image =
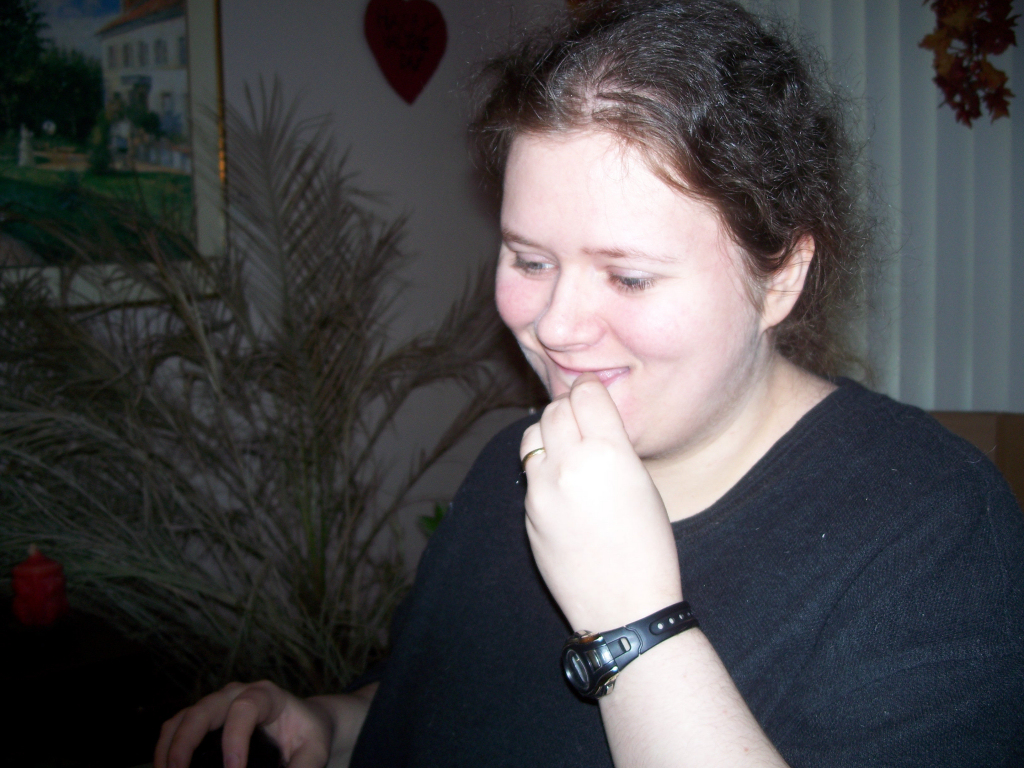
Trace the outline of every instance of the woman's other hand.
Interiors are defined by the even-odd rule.
[[[193,752],[208,732],[223,726],[222,750],[225,768],[244,768],[247,762],[250,737],[257,726],[261,726],[280,747],[284,761],[291,768],[321,768],[331,761],[332,768],[346,766],[377,685],[372,684],[351,695],[325,696],[301,699],[266,681],[249,684],[232,683],[178,713],[163,725],[154,755],[154,768],[188,768]]]
[[[568,395],[549,403],[539,422],[525,430],[521,446],[521,457],[542,446],[546,451],[529,458],[527,465],[526,526],[535,560],[546,583],[574,630],[600,631],[624,625],[682,599],[678,557],[668,516],[658,490],[631,444],[611,396],[596,376],[587,373],[577,378]]]

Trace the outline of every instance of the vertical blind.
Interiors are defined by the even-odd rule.
[[[853,96],[858,126],[884,207],[886,235],[881,243],[889,255],[868,286],[868,315],[857,333],[865,358],[872,364],[874,387],[900,400],[932,410],[1024,411],[1024,112],[1024,52],[1012,48],[993,62],[1010,76],[1009,87],[1019,95],[1010,102],[1011,118],[991,122],[986,114],[969,128],[957,122],[933,82],[932,53],[919,47],[920,40],[935,27],[935,14],[919,0],[747,0],[746,7],[783,20],[807,43],[822,50],[837,82]]]

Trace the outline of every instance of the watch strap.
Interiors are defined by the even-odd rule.
[[[687,601],[683,601],[667,607],[651,615],[624,626],[637,634],[640,640],[640,648],[637,655],[641,654],[663,641],[686,630],[699,625]]]
[[[599,633],[579,632],[569,638],[563,649],[563,667],[570,684],[582,695],[593,698],[604,696],[612,690],[615,678],[625,666],[656,645],[699,624],[688,603],[682,601],[620,628]]]

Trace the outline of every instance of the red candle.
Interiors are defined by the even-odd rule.
[[[65,589],[66,582],[61,564],[46,557],[33,544],[29,549],[29,557],[14,567],[12,571],[14,596],[13,603],[13,611],[17,619],[23,624],[31,626],[43,626],[52,624],[69,610]]]

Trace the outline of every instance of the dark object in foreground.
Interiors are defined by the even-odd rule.
[[[170,666],[148,648],[126,638],[101,619],[75,609],[51,626],[25,626],[15,619],[11,609],[11,597],[0,590],[0,659],[0,688],[10,703],[0,729],[4,752],[0,765],[22,768],[126,768],[150,762],[161,724],[195,697],[192,680],[184,671]]]
[[[281,768],[283,764],[281,752],[278,746],[261,728],[257,728],[250,739],[248,760],[247,764],[248,768]],[[208,733],[195,751],[190,764],[190,768],[223,768],[223,758],[221,744],[223,733],[223,727]]]

